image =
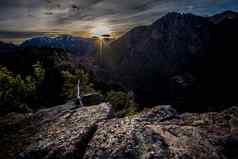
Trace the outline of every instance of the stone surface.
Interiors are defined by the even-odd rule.
[[[146,110],[146,111],[133,117],[128,117],[121,119],[113,119],[107,122],[100,126],[94,137],[91,141],[89,145],[86,153],[84,157],[85,159],[94,158],[104,159],[105,158],[132,158],[143,157],[152,147],[152,142],[156,147],[165,146],[164,144],[158,140],[152,140],[156,138],[151,131],[147,132],[146,125],[151,123],[158,124],[159,122],[176,116],[176,111],[169,106],[164,106],[160,107],[156,107],[150,110],[151,111]],[[160,135],[156,137],[161,138]],[[167,152],[161,152],[162,154]]]
[[[18,159],[78,159],[82,158],[87,159],[181,159],[237,159],[238,155],[238,107],[232,107],[221,112],[191,113],[177,114],[176,110],[169,106],[159,106],[145,110],[133,116],[121,118],[111,118],[111,108],[109,104],[103,103],[99,105],[78,108],[72,102],[64,105],[42,110],[32,114],[17,114],[13,113],[0,118],[0,158],[9,159],[17,158]]]
[[[189,158],[198,159],[214,159],[233,158],[238,157],[237,154],[238,147],[237,142],[237,125],[230,125],[231,121],[238,119],[238,107],[233,107],[220,113],[210,113],[196,114],[188,113],[180,115],[177,115],[175,111],[167,106],[165,107],[156,107],[149,111],[148,110],[140,114],[133,117],[129,117],[122,119],[113,119],[101,125],[90,142],[84,158],[87,159],[93,158],[104,159],[124,158],[141,159],[153,159],[151,158],[166,159],[170,158],[173,159],[191,159]]]
[[[89,94],[82,96],[82,101],[84,106],[88,106],[95,105],[102,103],[104,100],[103,96],[99,94],[95,93],[91,94]]]
[[[96,130],[97,123],[102,121],[110,117],[111,109],[110,105],[105,103],[100,104],[95,106],[78,108],[73,103],[69,103],[64,105],[42,110],[33,114],[22,115],[12,114],[7,117],[3,117],[0,121],[0,134],[1,132],[0,143],[1,148],[0,153],[0,158],[8,159],[12,158],[25,159],[62,158],[82,158],[82,153],[83,155],[87,144]]]

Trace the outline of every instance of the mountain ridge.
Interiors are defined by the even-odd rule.
[[[235,52],[237,49],[235,42],[238,36],[237,29],[238,26],[235,12],[229,11],[209,17],[204,17],[190,14],[170,13],[156,21],[149,26],[141,26],[133,29],[120,38],[110,43],[108,48],[103,48],[103,54],[99,58],[95,50],[88,54],[84,52],[80,52],[74,56],[74,63],[79,63],[83,65],[90,71],[94,72],[98,80],[107,83],[111,83],[115,82],[124,85],[130,90],[134,91],[137,97],[138,102],[143,106],[150,106],[160,104],[176,104],[185,101],[189,103],[195,101],[208,101],[208,105],[231,105],[237,103],[236,95],[229,93],[220,93],[219,89],[223,89],[228,92],[235,91],[238,87],[236,82],[237,78],[233,76],[236,66],[237,68]],[[50,45],[52,39],[56,41],[64,41],[66,46],[70,46],[75,39],[81,39],[70,36],[63,36],[54,38],[44,37],[42,41]],[[214,21],[214,17],[218,18],[223,17],[222,21],[218,23],[214,23],[211,19],[211,17]],[[225,18],[231,14],[233,18]],[[217,106],[210,106],[214,108]]]
[[[36,37],[25,41],[19,46],[23,48],[30,47],[47,47],[64,49],[69,51],[73,54],[78,55],[80,56],[89,54],[90,52],[94,51],[95,47],[95,43],[93,39],[77,37],[75,37],[68,35],[61,35],[63,36],[53,37],[54,38],[48,37]]]
[[[110,44],[111,48],[105,51],[104,60],[105,62],[103,67],[109,73],[112,81],[119,81],[134,91],[139,95],[139,100],[146,97],[149,100],[141,102],[147,105],[152,105],[160,103],[165,104],[179,101],[174,98],[188,98],[190,102],[198,100],[195,96],[201,96],[204,101],[209,101],[213,105],[216,99],[221,99],[227,102],[232,101],[231,103],[236,102],[236,96],[231,94],[231,99],[225,93],[222,99],[222,95],[218,95],[218,88],[221,87],[228,91],[238,88],[232,73],[236,65],[234,64],[235,56],[235,50],[238,50],[234,41],[236,41],[238,36],[237,30],[238,24],[236,18],[226,18],[218,23],[211,22],[211,17],[204,17],[191,14],[170,13],[148,26],[137,27],[128,32],[123,36]],[[224,12],[216,16],[217,18],[224,17],[231,12]],[[237,17],[238,13],[234,13],[233,17]],[[226,89],[222,83],[228,86]],[[161,90],[161,92],[157,92],[154,90]],[[222,66],[218,63],[225,63]],[[223,76],[219,78],[219,74]],[[151,103],[147,101],[155,101]],[[99,71],[98,76],[101,76]]]

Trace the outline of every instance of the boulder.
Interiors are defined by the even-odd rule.
[[[231,120],[238,119],[237,115],[238,111],[237,107],[231,108],[219,113],[214,112],[201,114],[189,113],[177,115],[175,110],[168,106],[159,106],[132,117],[128,117],[121,119],[113,119],[102,124],[93,137],[89,144],[83,159],[89,159],[93,158],[102,159],[120,159],[124,158],[133,159],[153,159],[151,158],[160,159],[191,159],[189,158],[198,159],[215,159],[233,158],[237,157],[237,139],[236,134],[238,131],[232,132],[231,129],[234,129],[229,124]],[[229,149],[225,148],[229,145]]]
[[[104,97],[102,95],[95,93],[91,93],[93,94],[89,94],[82,96],[82,102],[84,106],[88,106],[95,105],[102,103],[104,101]]]
[[[17,158],[18,159],[109,159],[205,159],[234,159],[238,157],[238,119],[238,107],[232,107],[221,112],[191,113],[178,114],[171,106],[159,106],[145,110],[135,115],[122,118],[111,118],[111,108],[110,104],[104,103],[97,105],[86,107],[78,107],[72,102],[67,104],[47,109],[44,109],[32,114],[18,114],[12,113],[0,118],[0,158],[9,159]]]
[[[95,132],[97,128],[97,124],[102,121],[109,118],[111,114],[111,107],[109,104],[105,103],[93,106],[79,108],[73,104],[73,102],[64,105],[46,109],[41,110],[33,114],[21,115],[13,114],[7,117],[0,118],[0,134],[1,132],[0,140],[0,144],[1,148],[0,153],[0,158],[9,159],[13,158],[22,159],[45,159],[52,158],[56,159],[67,158],[82,158],[87,144]]]
[[[168,149],[162,138],[159,134],[155,134],[147,125],[152,123],[156,125],[160,123],[161,121],[168,120],[177,116],[176,111],[169,106],[160,106],[150,109],[152,110],[147,110],[135,116],[131,117],[127,117],[120,119],[113,119],[103,124],[102,124],[89,144],[84,159],[94,158],[103,159],[109,159],[116,158],[120,159],[125,158],[144,158],[148,155],[153,151],[157,151],[158,155],[166,157],[167,151]]]

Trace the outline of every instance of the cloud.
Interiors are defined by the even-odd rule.
[[[143,25],[150,24],[154,21],[169,12],[175,11],[180,12],[189,12],[201,15],[208,15],[229,9],[238,11],[238,5],[237,0],[158,0],[7,0],[9,1],[0,0],[0,27],[2,30],[19,31],[22,33],[15,34],[8,32],[1,35],[0,36],[12,37],[17,36],[36,36],[39,32],[44,33],[52,32],[55,30],[59,30],[63,33],[69,33],[87,31],[98,25],[109,25],[114,32],[124,32],[133,27],[139,25]]]
[[[0,30],[0,39],[3,38],[12,39],[16,38],[20,38],[24,39],[25,38],[29,38],[37,36],[44,36],[48,35],[46,36],[53,35],[51,36],[56,35],[60,34],[58,33],[60,32],[38,32],[22,31],[8,31]]]

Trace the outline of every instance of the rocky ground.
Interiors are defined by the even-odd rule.
[[[104,103],[92,106],[79,108],[72,103],[67,104],[47,109],[41,110],[35,113],[22,115],[13,113],[0,118],[0,159],[14,159],[12,158],[22,159],[81,159],[79,158],[89,159],[93,158],[98,159],[155,159],[169,159],[238,159],[238,107],[232,107],[221,112],[214,112],[198,114],[192,113],[179,114],[170,106],[158,106],[151,109],[147,109],[136,115],[123,118],[113,118],[110,104]]]

